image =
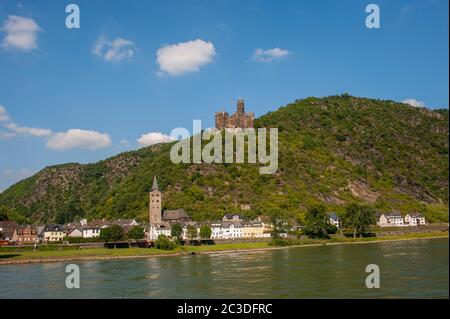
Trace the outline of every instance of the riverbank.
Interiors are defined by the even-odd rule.
[[[435,233],[409,234],[394,236],[362,238],[335,238],[328,240],[314,240],[310,239],[297,241],[295,245],[279,246],[272,246],[266,242],[237,243],[196,246],[187,246],[179,247],[174,250],[163,250],[152,248],[135,248],[113,249],[98,248],[75,250],[33,251],[2,251],[0,248],[0,265],[58,262],[117,259],[144,258],[174,256],[183,256],[199,254],[217,254],[242,252],[251,252],[300,247],[308,247],[330,245],[355,244],[363,244],[376,243],[388,241],[399,241],[423,239],[444,238],[448,238],[448,232],[433,232]]]

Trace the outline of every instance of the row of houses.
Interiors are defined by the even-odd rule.
[[[390,213],[384,213],[379,216],[377,221],[377,225],[381,227],[414,227],[419,226],[426,225],[426,219],[422,214],[418,213],[412,213],[408,214],[403,218],[401,214],[397,212],[392,212]]]
[[[418,213],[409,213],[404,217],[398,212],[392,212],[386,213],[377,214],[376,219],[376,225],[383,227],[413,227],[426,225],[426,219],[422,214]],[[339,229],[342,227],[342,222],[340,217],[335,213],[327,213],[328,217],[327,219],[328,223],[335,226]]]
[[[6,242],[14,244],[28,244],[41,243],[61,242],[67,237],[92,238],[99,237],[101,230],[112,225],[116,224],[126,229],[139,224],[133,219],[131,220],[121,219],[113,221],[108,221],[104,219],[88,222],[84,219],[79,222],[75,222],[64,225],[57,224],[37,225],[18,225],[17,223],[10,221],[0,221],[0,240]]]
[[[234,239],[257,238],[267,238],[271,237],[272,225],[267,219],[261,216],[253,220],[245,220],[240,214],[225,214],[221,221],[200,222],[181,220],[177,220],[170,222],[164,222],[152,224],[150,226],[148,237],[151,241],[157,239],[159,235],[171,236],[172,228],[173,224],[178,224],[182,226],[183,231],[182,235],[182,239],[189,239],[188,227],[190,226],[195,228],[197,233],[196,239],[200,236],[200,228],[205,225],[209,226],[211,230],[211,239]]]
[[[404,217],[398,212],[392,212],[388,213],[377,214],[376,219],[376,224],[381,227],[414,227],[419,226],[426,225],[426,219],[422,214],[418,213],[409,213]],[[329,223],[335,226],[339,229],[342,225],[340,217],[333,213],[328,213],[328,219]]]
[[[272,225],[266,217],[260,216],[253,220],[245,220],[240,214],[225,214],[221,221],[199,222],[191,221],[183,210],[169,211],[163,222],[145,227],[145,239],[156,240],[160,234],[170,237],[173,224],[180,224],[183,230],[182,239],[189,239],[188,229],[189,225],[195,228],[199,238],[200,228],[204,225],[211,227],[211,239],[234,239],[257,238],[271,238]],[[88,221],[84,219],[78,222],[69,223],[65,225],[54,224],[42,225],[30,225],[20,226],[10,221],[0,221],[0,240],[16,244],[26,244],[60,242],[66,237],[91,238],[96,238],[100,236],[101,230],[112,225],[119,225],[126,230],[139,224],[135,219],[121,219],[110,221],[103,219]],[[377,216],[377,225],[381,227],[410,227],[426,225],[425,217],[419,213],[410,213],[404,217],[398,212],[382,213]],[[328,213],[328,222],[339,229],[342,225],[340,217],[334,213]]]

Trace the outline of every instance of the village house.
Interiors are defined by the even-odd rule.
[[[0,240],[8,241],[12,241],[13,239],[13,237],[18,226],[18,224],[12,221],[0,221]]]
[[[168,237],[172,236],[171,235],[171,226],[169,223],[165,222],[160,222],[162,223],[151,224],[149,227],[149,239],[152,240],[156,240],[160,235],[164,235]]]
[[[222,219],[223,222],[243,222],[244,220],[244,218],[238,214],[225,214]]]
[[[392,212],[390,213],[385,213],[381,214],[377,223],[380,227],[402,227],[404,226],[404,222],[403,218],[400,213],[396,212]]]
[[[418,213],[410,213],[405,216],[405,224],[409,226],[417,226],[426,225],[426,221],[424,216],[422,214]]]
[[[341,227],[341,219],[335,214],[337,213],[328,213],[328,223],[338,228],[339,230]]]
[[[111,224],[116,225],[118,225],[124,228],[125,230],[131,228],[131,227],[139,225],[139,223],[134,219],[119,219],[112,221]]]
[[[13,241],[17,243],[18,244],[32,244],[37,242],[38,241],[37,230],[35,226],[20,226],[16,228],[16,229],[13,236]]]
[[[43,237],[43,241],[47,243],[50,242],[58,242],[63,240],[66,235],[64,228],[62,225],[54,224],[48,224],[50,225],[46,225],[44,230]]]
[[[100,219],[98,220],[94,220],[85,224],[82,228],[82,237],[85,238],[96,238],[100,236],[101,229],[103,229],[110,226],[111,224],[110,222],[104,219]]]
[[[84,227],[82,230],[82,237],[85,238],[96,238],[100,236],[101,228],[96,226],[91,226],[93,227]]]
[[[243,238],[260,238],[265,237],[264,230],[264,229],[261,222],[257,221],[250,221],[248,222],[243,222],[243,227],[242,234]]]

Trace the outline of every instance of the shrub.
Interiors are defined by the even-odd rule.
[[[175,243],[171,241],[164,235],[159,235],[157,240],[155,242],[155,248],[165,250],[173,250],[175,247]]]

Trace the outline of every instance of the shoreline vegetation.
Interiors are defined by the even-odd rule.
[[[52,250],[23,251],[19,250],[14,250],[15,247],[10,247],[0,248],[0,265],[8,265],[38,263],[80,261],[119,259],[128,259],[171,256],[182,256],[212,254],[235,253],[264,251],[291,248],[349,244],[360,244],[377,243],[389,241],[398,241],[424,239],[449,238],[448,232],[442,231],[425,233],[415,233],[378,237],[352,238],[345,238],[341,237],[329,239],[279,239],[268,242],[241,242],[222,244],[195,246],[180,246],[173,250],[165,250],[153,248],[117,248],[113,249],[99,248]]]

